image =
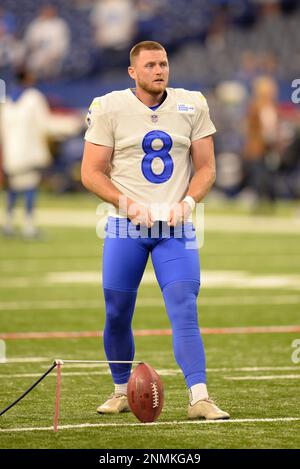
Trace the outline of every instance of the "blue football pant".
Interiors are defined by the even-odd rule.
[[[16,205],[19,196],[23,196],[25,200],[25,211],[27,215],[31,215],[33,212],[35,205],[37,194],[37,189],[35,188],[30,188],[32,189],[27,189],[22,191],[18,191],[11,189],[8,190],[7,195],[7,213],[12,214]]]
[[[177,231],[183,228],[168,228],[170,235],[166,237],[161,231],[164,224],[160,222],[155,222],[159,228],[157,237],[136,237],[128,236],[128,229],[137,230],[129,221],[116,219],[109,217],[103,253],[103,285],[106,308],[106,319],[104,331],[104,346],[107,360],[125,360],[132,361],[134,357],[134,342],[131,325],[134,311],[138,288],[150,253],[158,282],[161,288],[168,316],[171,323],[175,359],[182,370],[188,387],[198,383],[206,383],[205,362],[205,353],[199,329],[196,303],[200,284],[200,270],[198,249],[195,249],[195,233],[192,224],[188,223],[184,225],[185,232],[180,238]],[[131,364],[110,364],[113,379],[116,384],[126,383],[129,379],[131,368]],[[187,249],[194,241],[194,248]],[[123,228],[119,227],[119,223],[123,223]]]

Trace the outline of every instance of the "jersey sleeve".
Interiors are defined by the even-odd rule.
[[[86,117],[87,129],[85,135],[85,140],[95,144],[102,145],[110,147],[114,147],[114,140],[111,122],[108,113],[103,110],[101,102],[101,98],[95,98],[91,104]]]
[[[210,117],[209,108],[206,100],[204,96],[199,92],[195,93],[196,103],[196,111],[195,118],[192,130],[191,141],[194,141],[212,134],[216,132],[216,129]]]

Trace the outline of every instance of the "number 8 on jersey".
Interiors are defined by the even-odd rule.
[[[173,143],[170,135],[163,131],[159,130],[155,130],[147,133],[144,138],[142,143],[142,147],[145,154],[141,166],[144,177],[150,182],[157,184],[160,184],[167,181],[171,178],[173,171],[174,166],[172,158],[169,152],[171,149]],[[164,164],[164,168],[161,174],[155,174],[152,169],[152,163],[155,158],[160,158]],[[162,148],[157,150],[153,149],[152,144],[155,139],[161,140],[163,144]]]

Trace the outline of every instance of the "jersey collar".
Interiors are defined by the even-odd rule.
[[[140,106],[144,111],[147,110],[151,114],[153,114],[154,111],[137,98],[135,94],[130,87],[127,89],[127,93],[129,96],[131,101]],[[166,88],[166,91],[165,96],[163,100],[159,106],[155,110],[155,112],[159,112],[165,105],[168,101],[169,99],[169,95],[168,88]]]

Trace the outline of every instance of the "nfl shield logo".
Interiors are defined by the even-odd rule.
[[[152,115],[151,118],[152,122],[155,123],[158,121],[158,115]]]

